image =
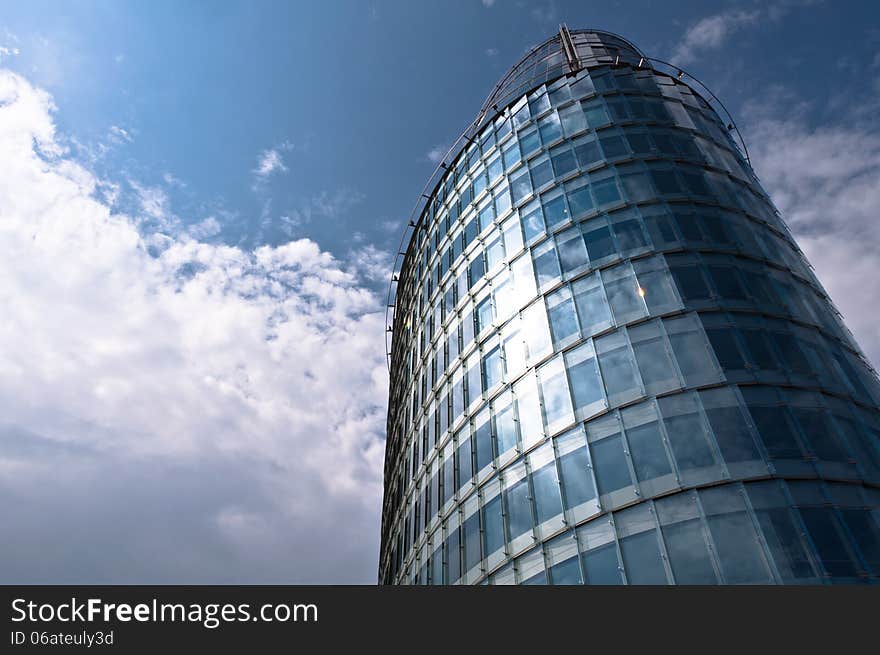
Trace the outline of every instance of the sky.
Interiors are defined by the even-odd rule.
[[[532,46],[552,35],[560,24],[618,32],[653,57],[670,60],[702,80],[728,107],[746,140],[753,165],[869,359],[880,365],[879,287],[880,249],[880,8],[871,3],[774,0],[767,2],[525,2],[514,0],[260,2],[0,1],[0,441],[0,582],[18,583],[374,583],[377,575],[386,401],[385,289],[401,233],[425,182],[450,144],[473,118],[496,81]]]

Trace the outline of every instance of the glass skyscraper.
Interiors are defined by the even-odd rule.
[[[385,584],[812,584],[880,581],[880,383],[751,168],[746,153],[720,103],[695,80],[670,65],[650,59],[622,37],[600,31],[563,29],[532,50],[505,76],[429,182],[413,214],[392,289],[391,373],[379,581]]]

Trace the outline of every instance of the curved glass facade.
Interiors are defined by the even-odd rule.
[[[394,307],[380,582],[412,584],[695,584],[876,582],[880,577],[880,383],[715,110],[684,81],[656,70],[624,40],[602,32],[562,32],[523,60],[550,61],[562,52],[557,74],[503,80],[492,97],[529,86],[473,125],[481,126],[447,165],[415,225],[398,278]],[[604,40],[619,53],[599,54]]]

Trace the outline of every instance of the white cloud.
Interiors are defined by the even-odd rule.
[[[427,152],[424,157],[428,162],[435,164],[439,164],[447,152],[449,146],[441,145],[436,145]]]
[[[107,138],[112,142],[118,145],[124,143],[129,143],[133,141],[133,138],[130,132],[118,126],[114,125],[109,128],[109,129]]]
[[[558,12],[554,0],[548,2],[540,3],[533,5],[530,11],[530,15],[535,22],[544,29],[556,24],[558,17]]]
[[[488,57],[495,57],[499,54],[499,50],[496,48],[489,48],[485,50],[485,52]]]
[[[58,146],[50,97],[16,74],[0,71],[0,296],[0,493],[6,498],[0,576],[5,582],[372,582],[376,573],[386,393],[383,303],[364,284],[384,272],[374,251],[353,252],[352,265],[339,261],[308,239],[252,250],[200,242],[216,225],[206,218],[187,235],[178,226],[164,234],[142,233],[153,222],[174,223],[167,196],[159,189],[131,181],[146,220],[112,213],[99,190],[105,185]],[[324,198],[323,212],[339,206]]]
[[[859,121],[857,117],[838,114],[841,122],[828,125],[811,125],[804,107],[785,95],[782,102],[763,99],[759,106],[746,111],[747,127],[746,137],[755,169],[835,303],[872,363],[880,366],[880,327],[876,319],[876,309],[880,304],[880,288],[875,284],[880,266],[880,224],[877,220],[877,209],[880,205],[880,134],[870,121]],[[875,97],[869,104],[878,103]]]
[[[170,209],[170,199],[166,191],[162,187],[143,184],[134,179],[128,178],[127,183],[136,194],[141,215],[137,217],[142,229],[172,233],[178,231],[180,224],[180,220]]]
[[[293,144],[288,141],[284,142],[274,147],[263,151],[258,158],[258,162],[256,167],[253,172],[259,182],[264,181],[272,175],[276,173],[286,173],[288,169],[284,160],[283,153],[293,149]]]
[[[719,48],[735,34],[748,27],[764,22],[779,21],[793,9],[818,4],[822,0],[777,0],[754,9],[733,9],[705,17],[690,26],[670,56],[671,62],[680,66],[685,66],[695,61],[707,51]]]
[[[758,10],[747,11],[743,10],[733,10],[710,16],[699,20],[687,30],[671,57],[673,63],[684,66],[696,59],[701,52],[720,47],[733,33],[757,22],[761,14]]]
[[[490,8],[494,5],[496,0],[481,0],[482,3],[484,7]]]
[[[20,50],[16,47],[6,46],[0,46],[0,62],[5,58],[9,58],[20,54]]]
[[[165,172],[162,176],[163,181],[170,187],[186,188],[187,184],[186,183],[169,172]]]
[[[258,164],[254,172],[258,177],[265,178],[276,172],[285,172],[288,170],[285,164],[282,156],[279,150],[273,149],[267,149],[261,154],[258,160]]]
[[[203,240],[215,236],[221,232],[222,228],[218,220],[214,216],[210,216],[194,224],[190,225],[187,229],[188,234],[196,240]]]

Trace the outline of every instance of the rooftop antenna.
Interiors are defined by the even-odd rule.
[[[580,70],[580,61],[573,41],[570,33],[565,23],[561,23],[559,29],[559,36],[571,71],[576,72]]]

